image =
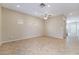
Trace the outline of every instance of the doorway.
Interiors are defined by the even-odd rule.
[[[67,31],[67,46],[70,47],[71,47],[75,44],[77,44],[78,46],[79,42],[79,17],[69,17],[68,19],[67,17],[66,25],[67,23],[66,27]]]

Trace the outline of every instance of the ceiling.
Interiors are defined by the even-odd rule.
[[[47,7],[44,9],[40,7],[40,3],[5,3],[1,4],[3,7],[7,8],[18,11],[29,14],[34,16],[41,17],[42,16],[46,13],[48,13],[52,15],[67,15],[65,16],[75,14],[79,14],[79,3],[44,3],[48,6],[49,5],[51,6]]]

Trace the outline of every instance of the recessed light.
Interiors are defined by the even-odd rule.
[[[22,6],[18,5],[16,5],[17,8],[18,6],[18,8]]]
[[[49,4],[48,7],[51,7]]]

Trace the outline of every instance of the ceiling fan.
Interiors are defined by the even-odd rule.
[[[51,16],[53,15],[49,13],[44,13],[43,15],[43,19],[46,20]],[[49,9],[47,8],[51,6],[44,3],[41,3],[40,6],[42,9]],[[45,12],[47,12],[46,10]]]

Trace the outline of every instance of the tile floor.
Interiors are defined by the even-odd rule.
[[[39,37],[37,38],[25,39],[17,41],[10,42],[2,44],[2,46],[0,46],[0,55],[64,55],[69,54],[67,55],[72,54],[79,54],[79,49],[78,44],[75,44],[75,43],[70,47],[68,47],[66,39],[61,39],[46,37]]]

